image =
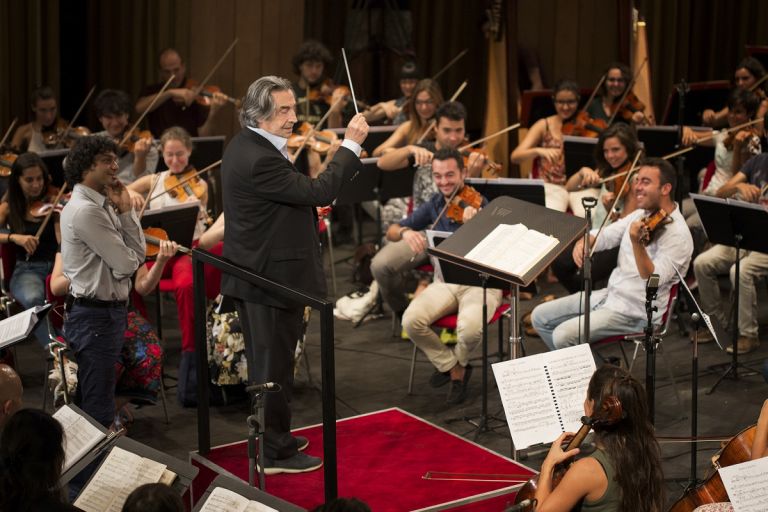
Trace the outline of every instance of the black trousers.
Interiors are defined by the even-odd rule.
[[[291,425],[290,403],[294,378],[293,362],[296,345],[301,332],[303,308],[284,309],[235,299],[235,304],[241,324],[245,342],[249,383],[254,384],[273,382],[279,384],[282,390],[276,392],[266,392],[264,401],[265,425],[264,448],[266,457],[272,459],[283,459],[297,454],[297,442],[290,433]]]

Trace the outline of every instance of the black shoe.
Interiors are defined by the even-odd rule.
[[[435,371],[429,380],[429,383],[432,388],[439,388],[449,383],[450,381],[450,372],[440,372],[439,370],[435,370]]]
[[[323,466],[322,459],[299,452],[295,455],[284,459],[276,459],[264,458],[264,474],[269,475],[284,473],[300,473],[313,471]]]
[[[471,378],[472,370],[472,366],[468,365],[465,368],[464,378],[461,380],[451,380],[448,395],[446,401],[447,404],[452,405],[457,405],[463,402],[466,398],[469,379]]]
[[[299,452],[306,450],[306,449],[309,445],[309,441],[306,437],[302,436],[293,436],[296,440],[297,444],[297,448]]]

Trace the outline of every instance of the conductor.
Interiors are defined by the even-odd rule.
[[[271,280],[316,296],[325,296],[327,292],[318,233],[316,207],[331,205],[342,189],[363,167],[359,159],[362,143],[368,134],[368,126],[361,113],[352,118],[346,130],[343,143],[325,172],[313,179],[297,170],[288,158],[286,142],[296,121],[296,102],[290,81],[274,76],[265,76],[252,83],[248,89],[240,113],[241,130],[230,142],[224,153],[222,167],[223,199],[226,222],[223,256]],[[278,297],[233,276],[223,275],[222,293],[234,298],[245,340],[250,384],[273,382],[280,385],[280,391],[265,394],[265,474],[296,473],[314,470],[322,466],[322,459],[300,452],[309,444],[306,438],[291,436],[291,413],[289,405],[293,382],[293,355],[300,333],[304,305]]]

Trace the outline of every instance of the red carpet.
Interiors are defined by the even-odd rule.
[[[426,480],[422,478],[427,472],[502,474],[534,474],[530,469],[394,407],[386,410],[337,421],[337,437],[339,496],[360,498],[370,505],[373,512],[415,510],[497,491],[515,485],[507,482],[483,482]],[[194,500],[198,499],[215,476],[214,472],[223,470],[247,481],[248,473],[246,441],[213,448],[204,462],[194,453],[192,463],[202,469],[194,484]],[[308,509],[323,502],[323,469],[314,472],[295,475],[266,476],[266,492]],[[322,430],[320,424],[293,431],[308,438],[310,442],[307,454],[322,456]],[[489,501],[457,507],[453,510],[464,512],[479,510],[502,510],[514,494],[509,494]],[[202,465],[217,468],[212,471]]]

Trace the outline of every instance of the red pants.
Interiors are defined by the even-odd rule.
[[[192,260],[190,256],[182,254],[169,259],[164,268],[159,286],[161,292],[173,292],[175,295],[183,352],[194,352],[195,348],[194,335],[194,297]],[[204,265],[206,295],[208,299],[214,299],[220,292],[221,272],[210,265]],[[222,254],[223,245],[221,242],[208,251],[218,256]],[[148,262],[147,265],[150,269],[154,262]]]

